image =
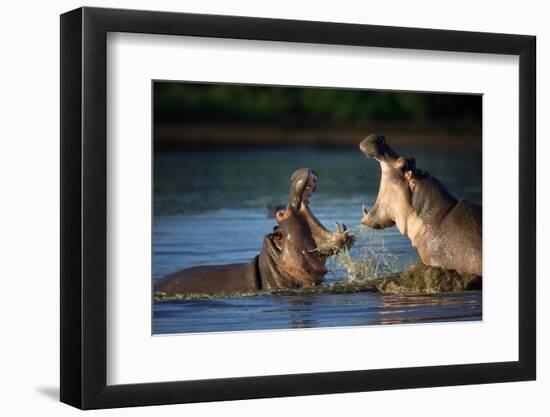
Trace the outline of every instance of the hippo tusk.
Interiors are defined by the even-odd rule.
[[[335,221],[336,228],[336,232],[338,233],[342,233],[341,228],[339,223]]]
[[[369,215],[368,214],[368,212],[364,205],[362,205],[362,214],[365,216]]]
[[[305,255],[307,253],[319,253],[320,255],[329,256],[328,254],[324,253],[324,250],[318,247],[316,248],[304,251],[301,252]]]
[[[346,238],[350,238],[354,240],[354,238],[351,229],[349,229],[344,223],[343,226],[343,233]]]

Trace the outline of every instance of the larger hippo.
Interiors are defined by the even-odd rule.
[[[422,262],[426,265],[455,270],[463,274],[471,274],[482,276],[482,206],[461,200],[451,194],[443,184],[426,172],[415,168],[415,159],[399,157],[387,144],[384,136],[373,134],[365,138],[360,144],[360,149],[365,155],[379,161],[382,173],[378,195],[374,206],[369,213],[364,206],[361,223],[372,228],[384,228],[396,225],[400,233],[408,237],[417,249]]]
[[[310,287],[318,284],[323,280],[326,273],[325,261],[328,256],[335,254],[343,248],[349,248],[353,243],[354,239],[349,229],[336,223],[336,232],[330,232],[322,225],[309,208],[309,200],[317,185],[318,179],[316,173],[310,169],[304,168],[298,170],[292,175],[288,206],[276,212],[275,217],[278,225],[274,227],[273,232],[265,236],[260,254],[248,263],[211,266],[199,266],[181,270],[160,279],[154,286],[155,293],[162,293],[167,296],[197,293],[218,295],[288,288]]]

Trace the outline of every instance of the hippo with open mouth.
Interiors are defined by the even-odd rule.
[[[275,217],[278,225],[274,227],[273,232],[264,237],[263,246],[259,254],[249,263],[214,266],[199,266],[181,270],[160,279],[154,286],[155,293],[171,296],[178,294],[190,294],[194,293],[227,295],[231,294],[276,289],[310,287],[320,283],[327,272],[325,265],[326,258],[337,253],[344,248],[350,248],[355,240],[347,226],[336,223],[336,232],[331,232],[324,227],[311,211],[309,207],[309,200],[317,186],[318,179],[316,173],[310,169],[302,168],[292,174],[289,200],[287,208],[276,212]]]
[[[378,195],[374,206],[369,213],[363,205],[361,224],[377,229],[396,225],[400,233],[408,237],[417,249],[422,262],[426,265],[455,270],[460,273],[482,276],[482,206],[461,200],[449,192],[443,184],[426,172],[416,168],[414,159],[399,157],[387,144],[384,136],[373,134],[365,138],[360,144],[360,150],[368,157],[375,159],[380,163],[382,174]]]

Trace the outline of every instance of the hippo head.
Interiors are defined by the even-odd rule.
[[[298,170],[292,175],[288,206],[284,209],[276,212],[275,217],[278,224],[274,228],[273,232],[265,237],[263,246],[259,259],[259,264],[262,280],[268,288],[293,288],[312,286],[321,282],[327,271],[325,264],[326,258],[337,253],[342,249],[351,247],[354,241],[350,231],[344,224],[341,228],[336,222],[336,232],[331,232],[324,227],[311,211],[309,207],[309,201],[318,184],[318,178],[316,173],[309,169],[304,168]]]
[[[406,159],[397,155],[388,145],[384,136],[371,134],[360,143],[360,150],[368,157],[377,160],[380,164],[382,173],[378,195],[374,206],[369,213],[363,205],[361,224],[377,229],[396,225],[403,232],[406,220],[412,209],[411,175],[415,170],[415,160],[411,158]]]
[[[361,223],[372,228],[383,228],[395,225],[403,235],[409,235],[409,225],[416,226],[420,224],[435,224],[457,203],[457,198],[448,191],[445,186],[427,172],[416,168],[415,158],[404,158],[400,156],[389,147],[384,136],[373,134],[366,137],[360,144],[361,151],[368,157],[377,160],[380,164],[382,173],[378,195],[374,206],[369,213],[363,205]],[[410,221],[415,219],[420,221]]]

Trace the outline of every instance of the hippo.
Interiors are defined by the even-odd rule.
[[[377,199],[370,213],[363,206],[361,224],[376,229],[386,228],[396,225],[401,234],[407,236],[417,251],[422,262],[426,265],[457,271],[462,274],[482,275],[482,206],[461,200],[452,194],[442,183],[425,171],[416,168],[414,159],[401,157],[389,147],[384,136],[371,134],[360,143],[360,150],[368,157],[377,160],[380,164],[382,174]]]
[[[267,213],[267,217],[270,218],[275,218],[277,212],[281,210],[283,210],[287,207],[284,205],[278,205],[270,203],[266,205]]]
[[[292,174],[288,206],[276,212],[275,219],[277,223],[272,232],[264,236],[262,249],[258,255],[248,263],[208,266],[198,266],[181,270],[161,278],[154,286],[155,293],[164,296],[184,295],[192,293],[226,295],[280,289],[311,287],[322,282],[327,271],[325,264],[326,258],[344,249],[349,249],[355,240],[347,226],[336,223],[336,232],[331,232],[325,228],[310,210],[309,201],[317,186],[318,177],[314,170],[302,168]]]

